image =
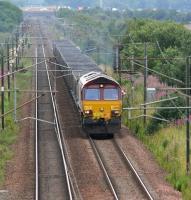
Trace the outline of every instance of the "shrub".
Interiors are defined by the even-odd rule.
[[[185,114],[185,110],[183,109],[181,109],[181,111],[178,109],[157,109],[153,115],[155,117],[163,117],[165,119],[170,121],[171,122],[175,120],[177,120],[181,118]],[[154,132],[155,131],[159,130],[159,129],[167,124],[167,122],[161,121],[156,119],[152,119],[149,123],[147,127],[147,132],[150,134]],[[159,107],[171,107],[180,106],[184,106],[186,105],[185,100],[181,98],[177,98],[177,99],[166,101],[159,103]],[[171,97],[170,98],[175,96],[174,94],[169,96]]]

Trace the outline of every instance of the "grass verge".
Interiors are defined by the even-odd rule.
[[[169,181],[174,188],[181,192],[182,192],[183,199],[187,200],[191,200],[191,176],[186,174],[186,132],[185,127],[184,125],[180,126],[171,125],[171,126],[162,129],[158,131],[153,135],[147,136],[149,135],[144,135],[144,137],[142,137],[143,141],[151,152],[152,152],[160,165],[168,172],[168,176],[166,177],[167,181]]]
[[[123,122],[146,146],[152,153],[161,167],[168,173],[166,180],[177,190],[181,192],[183,199],[187,200],[191,200],[191,176],[186,174],[186,129],[184,124],[180,126],[176,125],[177,124],[170,123],[166,126],[161,125],[160,129],[152,134],[147,133],[143,123],[143,118],[129,120],[127,112],[123,112]],[[127,93],[126,97],[124,99],[124,106],[134,106],[136,107],[142,103],[143,103],[143,86],[141,85],[136,86],[135,88],[133,100],[129,97],[132,97],[131,89],[131,85],[129,81],[122,81],[123,85],[126,89]],[[131,117],[135,117],[143,114],[143,111],[137,111],[131,111]],[[151,111],[147,113],[151,116],[153,111]],[[150,119],[147,119],[147,124],[149,124]]]
[[[12,146],[16,141],[21,129],[20,129],[19,125],[15,123],[13,117],[13,113],[11,113],[11,114],[5,117],[5,128],[4,130],[0,132],[0,185],[4,184],[5,178],[5,173],[7,161],[11,159],[14,155],[14,149],[12,149]],[[25,72],[21,72],[16,75],[17,88],[22,89],[30,89],[31,87],[31,83],[32,73],[31,71],[27,71]],[[9,102],[7,98],[7,95],[5,95],[5,110],[7,111],[13,108],[13,92],[11,95],[11,101]],[[23,58],[20,63],[20,67],[24,65],[24,67],[32,65],[32,61],[31,59]],[[22,99],[25,94],[21,93],[18,93],[17,98],[17,100],[18,104],[22,102]],[[17,112],[20,113],[21,111]],[[13,89],[13,84],[12,87]]]

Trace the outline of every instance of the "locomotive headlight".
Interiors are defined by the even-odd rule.
[[[102,108],[101,106],[100,111],[103,112],[104,110],[103,106]]]
[[[120,110],[112,110],[111,113],[112,118],[113,117],[121,115],[120,114]]]
[[[84,110],[84,114],[87,116],[92,116],[93,114],[92,110]]]

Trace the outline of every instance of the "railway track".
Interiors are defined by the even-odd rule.
[[[123,150],[121,146],[119,145],[115,139],[114,138],[114,143],[116,147],[123,157],[128,166],[133,173],[135,178],[142,189],[142,190],[145,194],[146,197],[150,200],[154,200],[154,198],[150,191],[149,190],[139,174],[136,169],[133,165],[133,164],[126,154]]]
[[[138,199],[154,199],[150,193],[145,185],[142,181],[132,164],[118,144],[112,140],[104,141],[100,141],[104,146],[109,144],[108,149],[112,149],[112,152],[109,151],[107,155],[107,151],[103,150],[99,147],[98,141],[95,141],[90,138],[90,142],[94,152],[95,152],[102,169],[103,169],[105,177],[107,178],[107,182],[115,199],[127,199],[125,198],[134,199],[135,197]],[[71,117],[70,121],[69,113],[71,108],[66,112],[63,113],[68,113],[67,118],[67,123],[64,127],[58,124],[59,122],[58,112],[56,102],[52,93],[50,92],[53,109],[54,116],[55,120],[55,128],[62,155],[64,158],[64,151],[65,147],[62,146],[67,129],[72,129],[73,126],[80,126],[77,124],[73,124],[74,117]],[[67,166],[68,161],[63,158],[65,169],[66,179],[67,184],[69,189],[69,197],[73,198],[70,186],[71,185],[70,180],[70,175],[66,173],[68,171]],[[48,69],[47,63],[45,60],[45,67],[47,71],[48,85],[51,92],[52,90],[50,75]],[[118,169],[112,169],[112,165],[110,165],[113,161],[118,162]],[[46,60],[45,49],[42,43],[42,49],[43,55],[39,55]],[[78,194],[79,199],[82,198],[79,190]],[[77,115],[75,108],[74,111]],[[80,130],[78,127],[78,131],[81,132]],[[61,126],[61,131],[60,129]],[[79,179],[78,182],[79,184]]]
[[[123,150],[119,145],[115,139],[101,141],[103,140],[96,140],[92,139],[89,135],[89,140],[94,151],[98,161],[104,173],[106,179],[113,195],[115,200],[124,199],[146,199],[153,200],[154,198],[149,190],[142,180],[132,163]],[[114,164],[114,163],[118,165],[118,168],[113,168]],[[108,157],[109,159],[111,161],[108,161]]]
[[[70,165],[72,169],[72,174],[74,184],[75,183],[74,187],[77,194],[77,199],[92,199],[113,200],[113,197],[104,179],[103,174],[96,159],[90,144],[87,138],[86,134],[81,127],[79,118],[76,107],[69,92],[67,87],[62,78],[57,78],[57,86],[56,90],[58,91],[57,100],[60,115],[61,119],[61,126],[62,132],[65,138]],[[61,73],[60,75],[58,71],[57,77],[61,77]]]
[[[41,200],[56,199],[60,200],[65,199],[73,200],[73,194],[66,161],[63,144],[61,137],[60,127],[58,117],[58,113],[55,99],[54,98],[53,89],[51,81],[51,75],[49,74],[48,65],[46,60],[47,56],[46,56],[44,40],[43,39],[40,28],[38,31],[38,36],[36,52],[36,91],[41,90],[50,91],[40,99],[36,98],[36,122],[35,126],[36,134],[36,141],[35,145],[36,151],[35,153],[36,157],[36,165],[35,169],[36,173],[36,179],[35,200]],[[38,97],[38,92],[36,92],[36,97]]]
[[[86,195],[87,191],[91,184],[90,181],[95,183],[94,176],[96,175],[97,180],[100,178],[100,174],[105,174],[107,177],[107,181],[104,180],[104,175],[101,179],[101,182],[97,181],[97,182],[96,183],[101,185],[105,191],[102,197],[102,192],[97,189],[97,199],[135,199],[153,199],[150,193],[144,184],[144,182],[141,186],[140,181],[135,176],[129,166],[127,166],[126,160],[122,154],[113,140],[101,140],[103,146],[104,146],[111,142],[111,146],[115,149],[111,152],[109,151],[110,147],[108,148],[103,148],[108,154],[104,159],[98,155],[95,156],[94,151],[97,151],[99,155],[101,150],[99,150],[88,142],[88,139],[86,135],[80,127],[80,124],[76,109],[71,97],[63,81],[62,83],[57,84],[57,89],[59,93],[58,100],[59,110],[62,115],[61,117],[63,134],[65,135],[69,151],[69,155],[71,162],[78,187],[79,192],[81,193],[82,199],[95,199],[90,196]],[[112,159],[118,162],[118,160],[122,160],[122,165],[118,166],[120,170],[125,171],[125,173],[120,175],[114,174],[113,178],[107,167],[110,163]],[[96,169],[98,162],[100,163],[100,160],[105,167],[100,167],[105,169],[100,172]],[[83,185],[87,180],[90,184],[85,187],[87,187],[85,193],[84,192]],[[117,175],[125,177],[120,184]],[[86,176],[83,181],[81,179],[81,174],[85,172]],[[130,184],[130,189],[125,186]],[[89,172],[86,168],[88,164]],[[127,178],[125,174],[130,174]],[[94,144],[94,140],[90,139]],[[89,154],[91,154],[91,158],[89,158]],[[115,153],[116,157],[112,157]],[[106,182],[107,188],[104,185]],[[96,156],[99,161],[97,162]],[[63,93],[59,92],[63,90]],[[90,178],[89,176],[93,176]],[[94,157],[96,160],[95,162]],[[108,188],[110,191],[109,193]],[[89,171],[92,170],[92,172]]]
[[[71,162],[74,167],[77,159],[78,161],[78,169],[74,169],[75,176],[77,180],[77,184],[79,184],[79,190],[82,195],[86,199],[93,197],[86,196],[83,191],[83,187],[81,186],[82,182],[78,177],[80,177],[81,170],[82,168],[87,175],[86,178],[89,179],[87,169],[82,167],[87,163],[89,152],[81,152],[85,149],[91,149],[91,154],[94,154],[94,150],[96,152],[96,156],[91,155],[92,162],[96,162],[92,159],[97,157],[102,169],[103,169],[102,174],[104,173],[107,178],[107,199],[114,199],[112,198],[119,199],[133,199],[137,196],[137,199],[153,199],[147,188],[141,180],[140,177],[134,174],[138,175],[134,168],[133,172],[127,164],[124,157],[122,158],[122,154],[119,154],[118,150],[115,148],[116,151],[114,153],[116,156],[116,160],[122,159],[120,169],[126,172],[121,176],[127,176],[121,179],[117,181],[116,172],[112,178],[111,175],[104,163],[107,163],[102,161],[103,160],[99,155],[99,151],[95,146],[93,140],[91,140],[91,145],[85,144],[85,141],[83,141],[84,145],[80,139],[87,139],[86,135],[80,127],[79,119],[78,117],[77,110],[74,105],[70,105],[69,101],[72,102],[71,96],[65,93],[68,93],[66,86],[62,85],[59,79],[58,84],[58,91],[64,91],[65,95],[58,97],[58,101],[59,109],[60,113],[66,113],[62,115],[62,128],[68,144],[70,151]],[[67,56],[72,56],[66,59],[75,59],[74,55],[67,52]],[[91,168],[89,163],[89,167],[93,172],[93,173],[98,171],[94,168]],[[76,155],[80,155],[80,156],[84,162],[83,164]],[[106,157],[113,159],[109,154],[113,155],[109,151],[109,153]],[[103,145],[108,142],[109,141],[103,141]],[[110,193],[108,192],[109,186],[111,189]],[[130,185],[130,188],[129,188],[124,185]],[[73,144],[76,147],[73,150]],[[100,199],[106,198],[106,193],[105,192],[105,197]],[[100,171],[97,176],[99,178]],[[123,181],[119,184],[120,180]],[[73,142],[75,139],[75,145]],[[92,178],[96,175],[92,175]],[[106,148],[106,153],[108,150]],[[85,153],[87,154],[85,158]],[[109,161],[108,163],[106,165],[109,165]],[[136,182],[134,179],[136,178]],[[111,195],[114,197],[109,196]],[[102,182],[103,185],[103,179]]]

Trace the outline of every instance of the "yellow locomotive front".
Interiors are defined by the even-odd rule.
[[[118,83],[108,79],[102,79],[104,78],[92,81],[84,86],[82,92],[81,96],[82,98],[82,106],[83,112],[82,117],[83,125],[88,132],[91,133],[114,133],[119,131],[121,127],[122,100],[121,89]]]

